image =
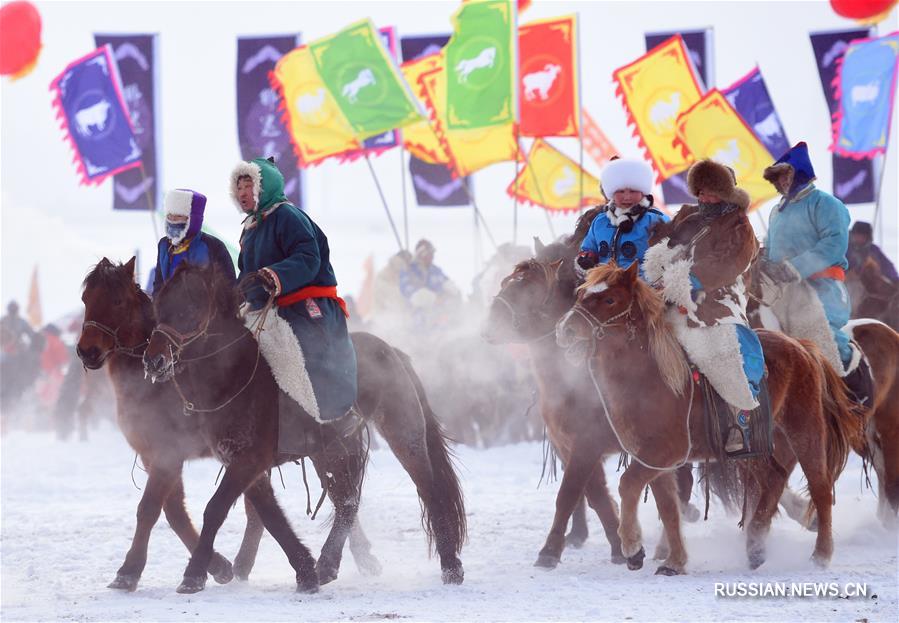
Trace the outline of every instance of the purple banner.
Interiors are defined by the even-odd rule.
[[[409,169],[417,203],[420,207],[459,207],[469,205],[469,197],[465,187],[471,192],[471,178],[455,178],[445,165],[428,163],[419,159],[414,156],[410,156]],[[439,52],[449,39],[448,35],[434,35],[402,37],[401,44],[402,57],[404,62]]]
[[[142,153],[143,170],[132,169],[115,174],[113,184],[113,210],[155,210],[159,205],[161,185],[158,150],[156,86],[158,82],[156,72],[157,35],[148,34],[122,35],[94,34],[96,46],[110,45],[121,77],[123,95],[128,108],[132,129]]]
[[[76,153],[75,161],[82,184],[99,184],[107,177],[141,165],[141,152],[131,127],[126,105],[121,90],[121,85],[110,47],[104,46],[71,63],[51,82],[50,89],[54,94],[53,106],[67,138]]]
[[[748,74],[726,89],[722,93],[767,149],[774,159],[778,158],[790,148],[790,144],[786,136],[780,119],[775,109],[764,80],[758,66]]]
[[[851,40],[870,37],[872,30],[864,28],[828,32],[811,33],[810,37],[825,98],[831,117],[837,112],[838,104],[832,84],[836,76],[838,62],[843,56]],[[875,201],[875,179],[873,162],[869,160],[860,161],[833,154],[832,158],[833,176],[833,194],[846,204],[869,203]]]
[[[647,53],[674,35],[680,34],[683,39],[689,56],[701,84],[706,90],[714,86],[714,73],[712,63],[714,57],[712,52],[713,42],[711,29],[668,31],[649,33],[644,35],[646,49]],[[695,202],[695,198],[689,192],[686,181],[686,171],[663,181],[661,185],[663,197],[666,204],[673,205]]]
[[[292,147],[287,129],[282,124],[278,104],[278,97],[270,85],[268,75],[282,56],[299,45],[301,37],[297,34],[260,37],[238,37],[237,70],[237,102],[238,134],[242,160],[249,160],[259,157],[274,157],[279,169],[285,177],[285,195],[297,208],[306,209],[303,193],[302,173]]]

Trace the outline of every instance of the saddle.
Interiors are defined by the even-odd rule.
[[[746,412],[748,416],[747,429],[748,449],[735,453],[727,453],[724,448],[729,431],[734,425],[733,407],[720,396],[709,381],[696,367],[691,364],[693,378],[698,379],[703,399],[703,406],[705,429],[707,433],[707,442],[719,462],[729,459],[765,458],[773,452],[773,417],[771,412],[767,381],[767,370],[761,381],[758,399],[759,405],[756,409]]]

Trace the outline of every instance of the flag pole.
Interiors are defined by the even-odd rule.
[[[464,189],[475,214],[476,220],[479,220],[494,250],[498,250],[498,246],[481,212],[478,207],[474,197],[474,193],[469,189],[468,183],[463,183],[462,187]]]
[[[154,201],[153,201],[149,191],[149,185],[147,182],[147,177],[142,159],[141,161],[140,170],[143,180],[144,192],[147,202],[154,234],[154,245],[158,242],[160,238],[158,231],[158,228],[156,220],[156,206]]]
[[[520,155],[520,125],[516,123],[515,128],[516,150],[514,164],[515,175],[514,180],[513,205],[513,228],[512,243],[513,245],[517,244],[518,216],[518,210],[519,206],[518,197],[518,179],[519,173],[518,166]]]
[[[387,202],[376,174],[371,163],[368,152],[366,151],[365,156],[365,160],[379,195],[388,220],[400,252],[403,250],[403,245],[394,221],[388,207]]]
[[[579,150],[579,176],[580,180],[578,210],[579,215],[583,212],[584,182],[584,158],[583,125],[582,86],[581,77],[580,30],[580,20],[579,13],[576,13],[576,56],[577,70],[576,74],[577,78],[578,108],[578,128]]]
[[[872,228],[879,236],[878,240],[880,245],[883,245],[883,234],[880,220],[882,219],[881,206],[882,191],[886,168],[889,143],[887,142],[880,168],[880,172],[876,195],[874,215],[872,221]]]
[[[403,213],[404,241],[406,250],[409,250],[409,232],[408,219],[407,196],[406,167],[406,151],[403,143],[400,142],[401,183],[402,187]]]

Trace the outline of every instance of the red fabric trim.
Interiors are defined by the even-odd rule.
[[[326,298],[335,300],[342,310],[346,318],[350,318],[345,301],[337,295],[337,290],[336,286],[308,286],[277,298],[276,302],[279,307],[287,307],[300,301],[312,298]]]
[[[828,278],[840,281],[845,281],[845,272],[843,268],[837,265],[834,265],[817,272],[809,276],[809,279],[815,279]]]

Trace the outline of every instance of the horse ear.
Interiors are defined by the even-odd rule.
[[[633,283],[638,279],[639,275],[639,266],[637,261],[635,261],[624,271],[629,281]]]
[[[132,258],[123,266],[126,270],[132,277],[134,276],[136,260],[136,256],[132,256]]]
[[[538,254],[542,253],[545,247],[545,245],[543,244],[538,236],[534,236],[534,243],[535,253]]]
[[[107,257],[103,257],[98,264],[98,266],[109,266],[112,264],[111,263]]]

